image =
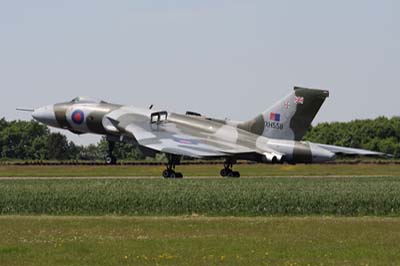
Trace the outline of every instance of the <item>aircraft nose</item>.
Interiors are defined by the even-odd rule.
[[[54,111],[53,105],[48,105],[50,106],[46,106],[35,109],[33,113],[32,112],[32,117],[36,120],[47,125],[57,127],[57,122]]]

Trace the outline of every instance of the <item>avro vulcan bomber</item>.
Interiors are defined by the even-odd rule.
[[[153,156],[157,153],[166,153],[168,160],[166,167],[162,174],[164,178],[177,178],[182,177],[181,173],[175,171],[175,166],[179,164],[182,156],[206,159],[225,159],[224,167],[219,173],[224,177],[239,177],[240,173],[231,169],[237,160],[247,160],[266,163],[319,163],[334,160],[337,154],[351,155],[380,156],[385,154],[366,150],[334,146],[308,142],[302,140],[317,113],[329,94],[328,90],[321,90],[296,87],[291,93],[273,106],[252,119],[243,122],[224,119],[217,119],[204,116],[198,113],[189,111],[184,114],[180,114],[163,110],[155,110],[109,103],[82,97],[78,97],[69,102],[59,103],[35,109],[32,114],[33,118],[49,126],[65,129],[77,134],[91,133],[105,135],[109,143],[109,153],[106,159],[107,164],[116,164],[116,159],[112,154],[113,146],[116,141],[123,141],[136,144],[146,155]]]

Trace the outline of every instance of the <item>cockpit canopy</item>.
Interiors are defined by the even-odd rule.
[[[88,97],[84,97],[81,96],[77,97],[70,101],[72,103],[106,103],[105,101],[97,99],[98,98]]]

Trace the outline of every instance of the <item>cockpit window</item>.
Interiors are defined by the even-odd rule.
[[[85,97],[77,97],[75,98],[69,102],[73,103],[106,103],[106,102],[95,98]]]
[[[75,98],[69,102],[73,103],[78,103],[79,101],[79,97],[77,97]]]

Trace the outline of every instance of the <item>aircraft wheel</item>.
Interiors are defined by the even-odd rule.
[[[167,169],[163,171],[162,176],[165,178],[170,178],[171,176],[170,170]]]
[[[179,172],[176,172],[175,175],[176,178],[183,178],[183,174]]]
[[[222,169],[220,172],[221,176],[224,177],[239,178],[240,176],[240,172],[236,171],[232,171],[231,169]]]
[[[164,178],[183,178],[183,174],[179,172],[176,172],[172,170],[167,169],[165,170],[164,170],[162,174]]]
[[[230,178],[238,178],[240,177],[240,173],[238,171],[234,171],[230,170],[226,176]]]
[[[106,164],[108,165],[112,165],[116,164],[117,160],[115,156],[106,156],[105,161]]]
[[[229,169],[224,169],[226,168],[222,169],[220,172],[220,175],[223,177],[225,177],[229,175]]]
[[[238,178],[240,177],[240,172],[236,171],[233,172],[233,177]]]

